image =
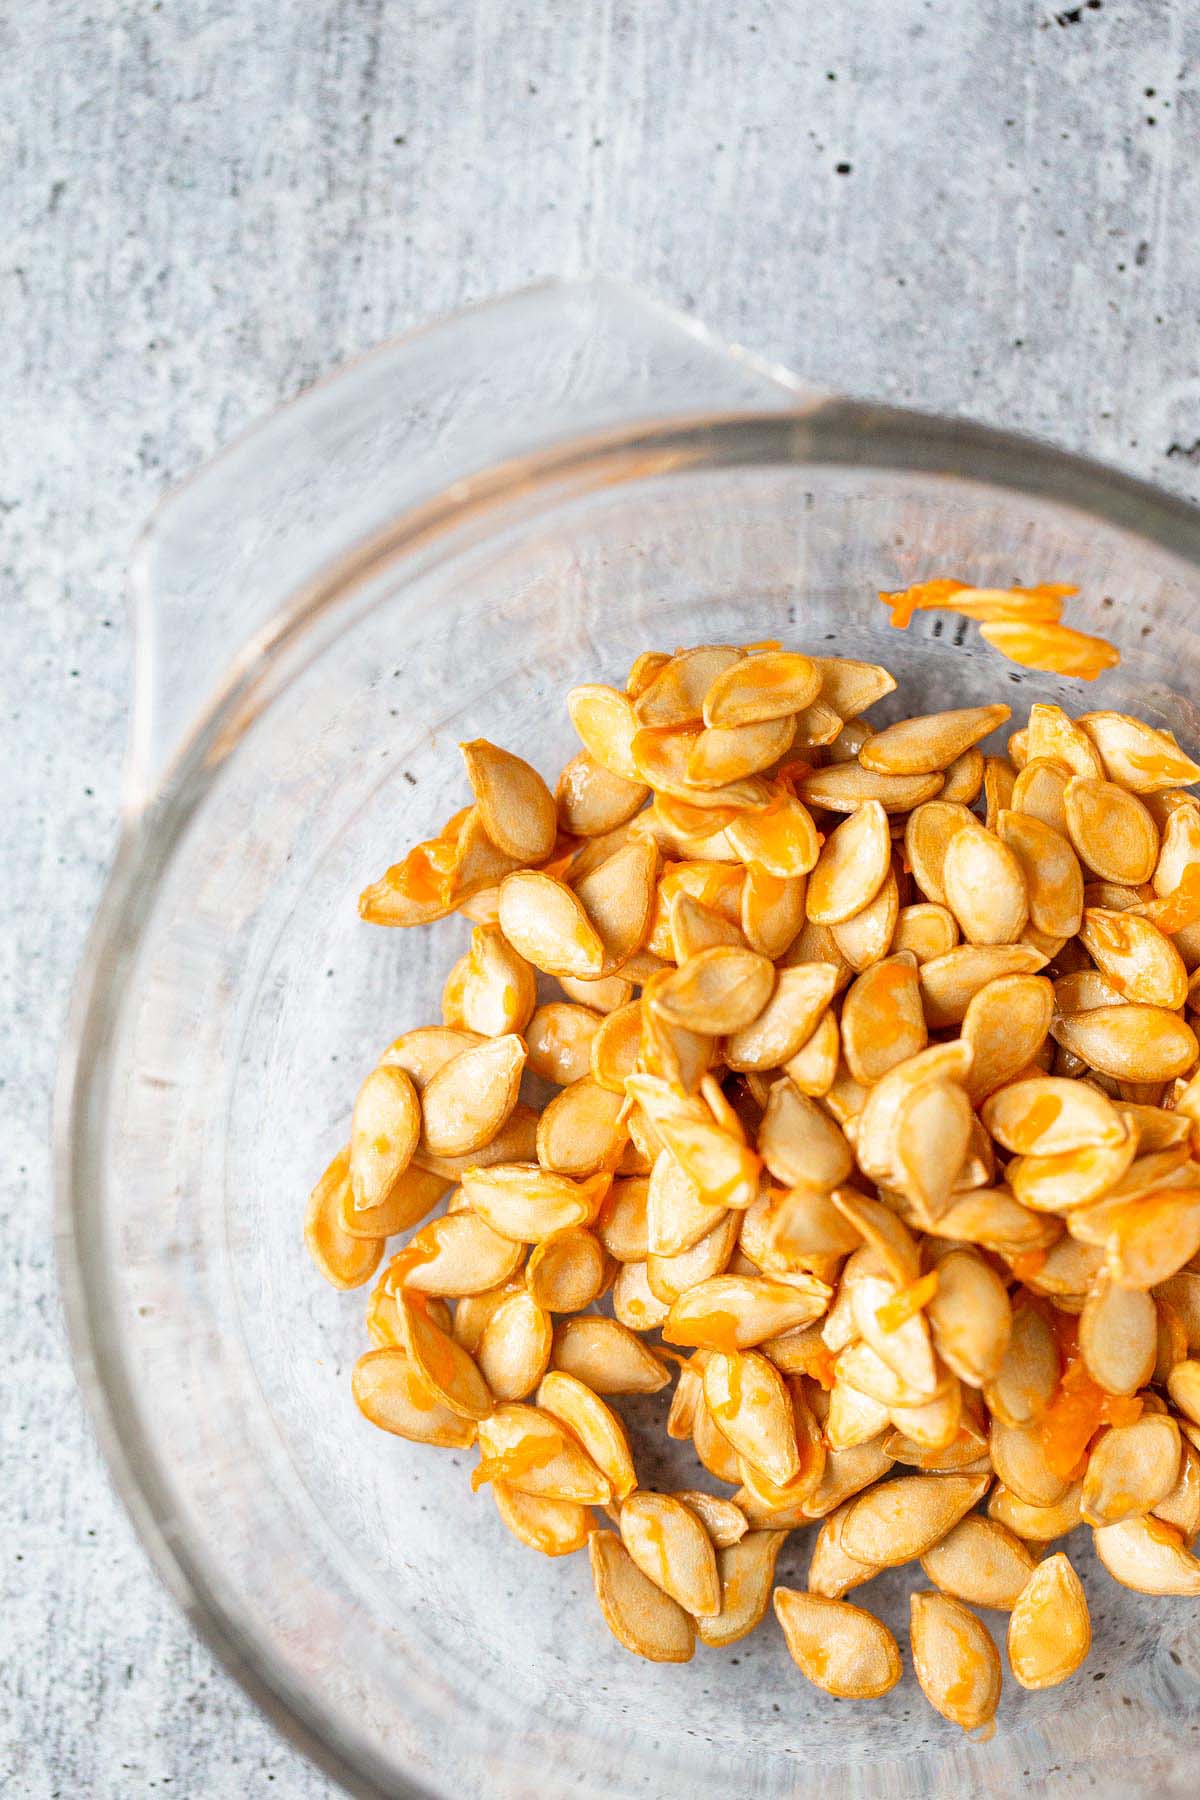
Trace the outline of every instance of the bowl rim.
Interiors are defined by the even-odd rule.
[[[598,484],[740,465],[836,466],[947,477],[1052,502],[1146,540],[1200,571],[1200,509],[1148,483],[1030,437],[958,419],[835,397],[782,410],[707,414],[622,426],[494,465],[394,518],[289,601],[256,646],[255,664],[234,665],[222,690],[192,732],[156,801],[123,828],[75,981],[60,1057],[53,1112],[54,1230],[59,1280],[76,1377],[113,1483],[152,1565],[200,1638],[283,1737],[354,1795],[436,1800],[434,1792],[409,1773],[399,1777],[366,1741],[345,1731],[220,1598],[201,1554],[175,1528],[166,1473],[139,1428],[133,1375],[113,1330],[97,1229],[104,1216],[97,1170],[105,1126],[105,1055],[116,1021],[116,1004],[159,882],[220,764],[294,672],[307,633],[336,624],[337,609],[387,563],[433,542],[467,517],[481,519],[519,491],[556,502]],[[354,365],[360,371],[408,341],[410,334],[385,344]]]

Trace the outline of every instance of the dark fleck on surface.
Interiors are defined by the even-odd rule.
[[[835,172],[840,175],[849,175],[852,171],[852,165],[848,162],[838,162],[835,166]]]
[[[1177,441],[1173,441],[1168,447],[1166,453],[1167,459],[1179,459],[1196,464],[1200,463],[1200,437],[1188,444]]]

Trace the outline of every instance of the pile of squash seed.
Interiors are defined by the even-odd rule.
[[[1049,1687],[1076,1672],[1091,1646],[1087,1600],[1067,1553],[1048,1548],[1084,1525],[1114,1580],[1147,1594],[1200,1596],[1200,1055],[1193,1011],[1200,999],[1200,769],[1168,734],[1125,714],[1035,705],[999,755],[979,748],[1011,721],[1002,703],[913,718],[874,730],[862,715],[897,685],[884,667],[765,645],[643,653],[623,686],[577,686],[566,705],[583,746],[550,789],[527,761],[482,739],[462,746],[473,802],[361,895],[364,920],[406,928],[460,913],[474,928],[444,987],[442,1022],[404,1032],[361,1085],[348,1138],[310,1197],[305,1236],[318,1269],[340,1289],[370,1281],[392,1236],[410,1234],[373,1287],[353,1397],[372,1424],[421,1443],[480,1451],[474,1478],[517,1539],[550,1557],[588,1548],[601,1615],[627,1649],[662,1662],[738,1641],[773,1607],[793,1659],[810,1682],[843,1698],[885,1694],[902,1671],[894,1634],[847,1595],[885,1568],[918,1561],[927,1585],[910,1599],[916,1677],[935,1709],[965,1729],[992,1728],[1002,1661],[977,1607],[1008,1612],[1008,1667],[1023,1688]],[[615,1396],[660,1392],[674,1382],[664,1429],[695,1447],[697,1485],[670,1494],[643,1490]],[[788,1532],[814,1526],[806,1592],[772,1585]]]

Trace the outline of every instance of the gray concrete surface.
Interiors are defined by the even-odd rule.
[[[146,1566],[94,1450],[66,1357],[51,1255],[48,1164],[49,1093],[68,984],[115,839],[131,659],[122,596],[128,545],[155,498],[254,418],[365,346],[452,306],[556,272],[617,271],[821,383],[1028,428],[1194,495],[1200,494],[1200,164],[1197,160],[1199,14],[1186,0],[967,0],[834,0],[441,0],[26,0],[0,17],[0,654],[4,733],[0,1079],[5,1092],[0,1297],[5,1396],[0,1413],[0,1792],[22,1796],[318,1796],[330,1786],[274,1735],[194,1641]]]

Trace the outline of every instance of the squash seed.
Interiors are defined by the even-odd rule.
[[[782,955],[795,938],[804,922],[806,895],[806,878],[802,876],[778,877],[758,862],[752,862],[747,869],[741,896],[741,934],[751,948],[772,959]]]
[[[1056,1335],[1039,1310],[1033,1305],[1018,1306],[1013,1316],[1008,1346],[994,1379],[984,1387],[984,1396],[993,1417],[1009,1427],[1026,1426],[1040,1418],[1055,1393],[1060,1375],[1060,1356]]]
[[[1125,1144],[1128,1130],[1109,1098],[1083,1083],[1041,1075],[1013,1083],[995,1093],[983,1104],[982,1117],[986,1128],[1002,1147],[1020,1156],[1055,1156],[1096,1147],[1110,1147]]]
[[[665,980],[655,993],[655,1005],[669,1019],[688,1030],[716,1035],[736,1032],[753,1022],[767,1004],[776,980],[771,961],[750,950],[720,945],[699,952]]]
[[[441,1026],[428,1026],[414,1029],[396,1038],[379,1060],[379,1067],[398,1067],[409,1075],[418,1094],[422,1093],[429,1080],[451,1058],[480,1042],[482,1034],[472,1031]]]
[[[422,1296],[411,1296],[402,1289],[396,1297],[398,1319],[402,1337],[402,1346],[411,1361],[415,1373],[441,1404],[460,1416],[477,1420],[485,1419],[492,1410],[493,1399],[484,1377],[474,1360],[453,1337],[438,1327],[428,1315]]]
[[[739,928],[712,908],[706,906],[684,890],[675,894],[670,907],[670,925],[672,954],[676,963],[681,966],[700,952],[719,945],[745,949],[746,942]]]
[[[974,1056],[964,1085],[976,1104],[1023,1070],[1037,1056],[1051,1027],[1054,1003],[1053,985],[1046,977],[1031,975],[1000,976],[981,989],[969,1002],[961,1027],[962,1040],[970,1045]]]
[[[973,746],[963,752],[945,767],[942,794],[948,800],[969,804],[975,800],[982,789],[985,759],[981,750]]]
[[[989,1486],[988,1477],[920,1474],[901,1477],[875,1485],[852,1503],[842,1528],[842,1543],[846,1552],[856,1560],[879,1567],[892,1567],[920,1557],[933,1545],[941,1540],[980,1499]]]
[[[1127,1519],[1095,1529],[1093,1539],[1097,1556],[1109,1574],[1122,1585],[1142,1593],[1163,1596],[1200,1597],[1200,1561],[1185,1545],[1177,1529],[1160,1519],[1150,1516]]]
[[[1011,717],[1011,709],[1003,703],[909,718],[885,727],[864,744],[859,754],[860,763],[865,768],[884,774],[919,775],[946,770],[950,764]]]
[[[412,1441],[455,1449],[466,1449],[475,1441],[476,1423],[442,1404],[418,1374],[404,1348],[388,1347],[373,1350],[360,1357],[352,1372],[352,1394],[361,1414],[377,1427]]]
[[[454,1298],[487,1292],[504,1284],[519,1268],[524,1256],[524,1246],[495,1232],[483,1219],[469,1209],[447,1214],[426,1224],[391,1261],[383,1278],[391,1290],[399,1288],[431,1295]]]
[[[556,1095],[539,1117],[536,1146],[541,1167],[576,1177],[587,1177],[617,1167],[628,1134],[622,1116],[624,1100],[586,1075]]]
[[[797,1091],[790,1081],[785,1078],[772,1084],[759,1131],[759,1149],[769,1170],[778,1180],[789,1185],[801,1184],[830,1191],[845,1181],[853,1168],[853,1156],[846,1138],[836,1122],[809,1097]]]
[[[707,1198],[743,1210],[757,1195],[760,1158],[715,1122],[707,1106],[698,1097],[678,1095],[658,1077],[637,1074],[627,1079],[627,1091],[648,1113],[662,1141]]]
[[[506,1034],[465,1050],[442,1066],[427,1084],[421,1099],[425,1149],[437,1156],[455,1156],[473,1152],[493,1139],[515,1107],[526,1058],[525,1043],[516,1034]]]
[[[601,977],[611,976],[625,966],[647,937],[656,892],[655,885],[658,857],[654,845],[632,840],[575,883],[574,895],[602,946]],[[564,972],[585,975],[590,971],[571,967]],[[562,969],[548,969],[548,973],[561,973]],[[502,896],[501,923],[504,917]]]
[[[907,951],[915,957],[919,966],[944,955],[956,947],[959,941],[958,925],[948,908],[932,902],[921,902],[901,908],[892,944],[893,952]]]
[[[1184,1005],[1188,991],[1188,973],[1172,941],[1147,920],[1127,911],[1121,912],[1089,907],[1083,918],[1080,940],[1102,973],[1125,1001],[1176,1010]]]
[[[861,747],[874,733],[874,728],[864,719],[859,718],[845,723],[835,739],[827,746],[826,762],[833,763],[856,761]]]
[[[1058,624],[1008,621],[981,623],[980,636],[1003,655],[1022,666],[1088,680],[1094,679],[1106,669],[1118,665],[1120,658],[1118,650],[1106,640]]]
[[[842,763],[815,770],[798,784],[799,795],[806,803],[834,812],[850,813],[868,801],[877,800],[888,813],[907,812],[933,798],[941,789],[944,780],[940,774],[916,775],[895,775],[879,774],[856,763]]]
[[[479,925],[474,932],[456,997],[457,1010],[467,1030],[491,1038],[524,1031],[536,1007],[536,976],[533,967],[507,942],[498,924]]]
[[[795,715],[795,736],[792,747],[796,752],[833,745],[845,731],[842,716],[822,699],[818,699]]]
[[[552,1327],[549,1314],[539,1306],[530,1293],[518,1289],[501,1302],[489,1319],[482,1333],[476,1353],[479,1368],[496,1399],[503,1402],[523,1399],[536,1388],[549,1363],[552,1340]]]
[[[718,1547],[716,1559],[720,1591],[720,1606],[716,1615],[696,1618],[696,1629],[702,1641],[711,1647],[726,1647],[747,1636],[762,1620],[769,1602],[778,1554],[787,1536],[786,1530],[767,1530],[748,1531],[735,1542]]]
[[[694,1625],[688,1613],[639,1569],[618,1536],[610,1531],[593,1531],[588,1540],[593,1582],[602,1614],[612,1634],[630,1651],[654,1662],[679,1663],[691,1660],[694,1649]]]
[[[1002,944],[1016,942],[1029,919],[1029,898],[1021,862],[1002,840],[975,821],[952,834],[942,865],[945,902],[955,916],[968,942],[979,944]]]
[[[634,1332],[644,1332],[659,1328],[668,1315],[670,1302],[661,1300],[649,1287],[647,1261],[635,1260],[624,1263],[620,1266],[612,1292],[614,1314],[619,1323]]]
[[[731,1352],[751,1348],[772,1337],[808,1324],[823,1316],[832,1291],[815,1277],[799,1275],[785,1279],[766,1276],[725,1275],[713,1277],[694,1286],[675,1301],[663,1327],[663,1339],[668,1343]]]
[[[1168,735],[1130,716],[1115,712],[1099,711],[1081,715],[1078,723],[1098,752],[1108,779],[1135,793],[1154,793],[1200,781],[1200,766],[1185,755]]]
[[[958,1194],[941,1218],[928,1220],[927,1229],[937,1236],[975,1244],[1005,1254],[1048,1250],[1062,1234],[1061,1220],[1040,1215],[1019,1203],[1012,1193],[1001,1187],[985,1187]]]
[[[692,1438],[696,1454],[703,1467],[718,1480],[737,1484],[741,1478],[741,1466],[737,1452],[714,1421],[701,1390],[693,1422]],[[751,1525],[756,1523],[739,1496],[738,1500]]]
[[[691,1247],[672,1256],[648,1255],[646,1266],[647,1281],[652,1293],[669,1305],[694,1286],[718,1275],[728,1268],[737,1244],[740,1214],[728,1210],[718,1223]]]
[[[557,811],[554,800],[541,776],[525,760],[482,739],[459,744],[481,822],[491,841],[505,854],[525,863],[541,862],[552,854],[557,834]]]
[[[616,1009],[600,1020],[591,1043],[590,1070],[593,1078],[600,1086],[623,1096],[626,1077],[638,1068],[642,1043],[643,1011],[641,1001],[633,1001]]]
[[[998,816],[996,830],[1001,841],[1014,853],[1024,876],[1028,895],[1030,923],[1038,930],[1052,936],[1072,937],[1079,929],[1084,903],[1084,884],[1082,868],[1068,838],[1040,820],[1014,811],[1002,811]]]
[[[634,701],[634,709],[641,723],[648,726],[678,726],[699,724],[704,716],[705,696],[723,671],[734,671],[743,664],[744,651],[728,646],[702,646],[678,653],[662,664]]]
[[[1179,1271],[1200,1250],[1200,1188],[1165,1188],[1131,1198],[1103,1200],[1070,1216],[1071,1233],[1103,1248],[1110,1275],[1117,1286],[1145,1290],[1156,1286]]]
[[[841,1539],[842,1527],[852,1501],[842,1504],[824,1518],[814,1544],[807,1576],[808,1592],[832,1599],[842,1599],[849,1590],[870,1580],[879,1572],[878,1568],[858,1562],[845,1551]]]
[[[889,873],[892,847],[887,815],[878,801],[868,801],[847,817],[828,837],[809,879],[806,898],[807,916],[815,922],[832,925],[848,920],[874,900]]]
[[[794,880],[808,875],[818,861],[821,842],[811,815],[801,801],[780,789],[767,806],[738,812],[725,829],[728,842],[744,863],[759,865],[776,878]]]
[[[737,1543],[745,1536],[748,1528],[745,1516],[732,1501],[696,1490],[679,1490],[672,1497],[686,1505],[700,1520],[717,1550],[728,1548]]]
[[[1085,1367],[1095,1382],[1108,1393],[1132,1395],[1152,1379],[1155,1367],[1157,1343],[1157,1313],[1154,1301],[1148,1294],[1116,1286],[1102,1274],[1087,1297],[1079,1322],[1079,1349]]]
[[[602,836],[624,824],[638,812],[649,797],[650,789],[643,783],[630,780],[605,768],[584,749],[566,765],[559,776],[555,796],[559,829],[570,836],[592,838]]]
[[[899,889],[895,871],[890,871],[876,897],[852,918],[830,928],[838,951],[853,970],[862,971],[887,954],[892,944],[899,913]]]
[[[821,691],[821,671],[810,657],[790,651],[770,651],[747,657],[725,668],[714,677],[703,700],[703,716],[706,726],[737,726],[788,716],[804,709],[817,699]]]
[[[612,1179],[607,1174],[595,1175],[581,1182],[531,1163],[471,1167],[464,1171],[462,1185],[469,1204],[499,1235],[526,1243],[538,1243],[567,1228],[591,1223]]]
[[[669,1152],[663,1151],[656,1160],[649,1179],[646,1209],[646,1254],[658,1257],[672,1257],[692,1248],[724,1221],[728,1209],[724,1202],[708,1200],[692,1179]]]
[[[985,825],[988,830],[994,830],[999,811],[1012,807],[1017,770],[1012,762],[1003,757],[988,756],[984,759],[983,778],[983,790],[985,805]],[[1023,733],[1016,733],[1013,737],[1022,737]],[[1014,740],[1010,737],[1009,746]]]
[[[905,855],[918,886],[928,901],[939,904],[946,904],[943,870],[950,841],[961,832],[977,825],[974,816],[964,804],[937,799],[915,807],[906,823],[904,837]]]
[[[601,978],[579,979],[565,975],[558,975],[559,984],[569,1000],[594,1010],[604,1016],[608,1016],[631,1002],[633,992],[632,983],[620,975]]]
[[[1036,1564],[1033,1554],[1014,1532],[994,1520],[972,1513],[964,1517],[941,1541],[924,1553],[920,1560],[923,1571],[939,1590],[961,1601],[1000,1610],[1012,1611]]]
[[[1031,707],[1027,731],[1027,761],[1047,760],[1064,766],[1076,776],[1102,778],[1104,770],[1099,754],[1085,731],[1058,706],[1039,703]]]
[[[796,1055],[812,1036],[838,986],[838,969],[828,962],[813,962],[779,970],[772,992],[754,1019],[728,1037],[725,1052],[726,1063],[733,1070],[772,1069],[783,1065]]]
[[[1179,1479],[1171,1493],[1153,1509],[1153,1516],[1179,1531],[1185,1544],[1190,1545],[1200,1530],[1200,1452],[1186,1439],[1183,1443]]]
[[[1178,1426],[1167,1414],[1146,1413],[1134,1423],[1109,1427],[1091,1450],[1083,1480],[1081,1510],[1084,1521],[1094,1526],[1113,1524],[1130,1517],[1145,1515],[1169,1495],[1177,1483],[1181,1461],[1181,1442]]]
[[[1014,1193],[1022,1204],[1038,1211],[1067,1212],[1094,1203],[1117,1183],[1135,1160],[1136,1136],[1128,1130],[1124,1141],[1113,1145],[1094,1146],[1051,1156],[1017,1156],[1009,1163],[1006,1175]]]
[[[846,721],[854,719],[868,707],[895,690],[897,684],[890,672],[882,666],[848,658],[813,657],[821,676],[821,698]]]
[[[872,1086],[891,1068],[926,1048],[927,1035],[916,962],[907,952],[879,961],[859,975],[846,993],[841,1020],[841,1042],[846,1061],[854,1078],[866,1086]]]
[[[793,1661],[810,1682],[839,1698],[875,1698],[891,1690],[901,1678],[901,1662],[898,1646],[892,1632],[869,1612],[842,1600],[777,1586],[773,1593],[774,1607]]]
[[[537,1304],[549,1312],[575,1312],[584,1310],[601,1296],[615,1271],[598,1237],[584,1227],[573,1227],[542,1241],[531,1251],[525,1272],[526,1286]]]
[[[771,1201],[766,1233],[768,1250],[787,1267],[802,1265],[805,1259],[845,1256],[864,1241],[856,1226],[847,1219],[826,1192],[803,1183]]]
[[[565,1087],[587,1075],[592,1069],[591,1054],[593,1041],[603,1021],[601,1015],[590,1008],[566,1002],[551,1002],[537,1008],[530,1019],[525,1035],[530,1072],[543,1079]]]
[[[1161,846],[1152,881],[1155,894],[1163,898],[1177,893],[1190,879],[1194,882],[1194,872],[1200,864],[1200,809],[1189,795],[1189,804],[1181,805],[1171,812],[1162,827]]]
[[[605,769],[635,783],[640,778],[632,756],[632,742],[640,723],[629,698],[618,690],[601,684],[585,684],[570,691],[566,698],[567,709],[573,725],[589,754]]]
[[[993,1720],[999,1702],[1002,1678],[999,1653],[985,1625],[959,1600],[937,1591],[913,1593],[910,1597],[910,1634],[914,1668],[920,1687],[936,1712],[968,1732]]]
[[[1196,1063],[1200,1050],[1194,1031],[1174,1013],[1160,1007],[1136,1004],[1103,1006],[1054,1019],[1051,1029],[1055,1040],[1094,1069],[1119,1080],[1166,1081],[1185,1073]]]
[[[988,1498],[988,1518],[1005,1526],[1019,1538],[1028,1543],[1048,1543],[1067,1534],[1081,1523],[1082,1480],[1077,1480],[1069,1485],[1060,1500],[1049,1506],[1040,1506],[1026,1502],[999,1480]]]
[[[1069,1481],[1056,1474],[1048,1460],[1042,1433],[1036,1424],[1009,1425],[994,1416],[990,1434],[990,1453],[995,1473],[1009,1490],[1033,1507],[1053,1507],[1063,1500],[1070,1485]]]
[[[1167,1378],[1168,1393],[1179,1411],[1195,1424],[1200,1425],[1200,1361],[1189,1359],[1175,1363]]]
[[[582,1316],[561,1321],[555,1328],[552,1367],[574,1376],[598,1394],[651,1393],[660,1391],[671,1379],[666,1365],[637,1335],[618,1320],[597,1316]]]
[[[1030,761],[1016,778],[1011,795],[1011,810],[1040,821],[1064,837],[1069,836],[1064,799],[1065,788],[1072,772],[1061,762],[1038,758]]]
[[[814,1097],[823,1097],[829,1094],[835,1083],[840,1055],[840,1033],[835,1015],[827,1010],[804,1043],[784,1064],[785,1071],[799,1091]]]
[[[712,792],[768,768],[787,753],[795,736],[795,723],[791,715],[764,721],[733,726],[706,727],[694,738],[686,762],[686,782],[696,788]]]
[[[851,1386],[847,1380],[835,1379],[829,1398],[829,1410],[824,1425],[824,1435],[830,1449],[837,1450],[849,1449],[878,1437],[890,1423],[889,1409],[879,1401]]]
[[[1046,956],[1026,942],[1001,945],[960,945],[922,963],[919,973],[922,999],[929,1028],[937,1030],[961,1023],[972,999],[990,982],[1002,976],[1035,973],[1046,965]]]
[[[705,1401],[717,1426],[739,1455],[779,1486],[784,1486],[798,1474],[801,1466],[792,1415],[792,1403],[781,1376],[768,1359],[755,1351],[710,1354],[703,1372]]]
[[[550,1557],[558,1557],[573,1553],[587,1544],[591,1518],[587,1509],[575,1502],[529,1495],[497,1479],[492,1484],[492,1494],[501,1519],[513,1536],[526,1546]]]
[[[491,1142],[473,1152],[457,1157],[436,1157],[419,1144],[413,1156],[414,1165],[441,1176],[448,1182],[459,1180],[467,1169],[523,1161],[535,1154],[537,1116],[531,1108],[518,1101],[505,1124]]]
[[[614,1502],[620,1504],[633,1492],[637,1484],[634,1464],[626,1431],[617,1416],[591,1388],[575,1377],[562,1371],[551,1370],[543,1378],[537,1392],[538,1408],[564,1424],[611,1485]]]
[[[1082,862],[1102,879],[1118,883],[1136,884],[1150,880],[1156,866],[1159,849],[1158,831],[1147,808],[1132,794],[1121,787],[1104,780],[1075,777],[1068,782],[1063,796],[1070,839]]]
[[[685,1504],[666,1494],[635,1492],[622,1504],[620,1512],[620,1536],[635,1565],[652,1581],[694,1617],[715,1617],[721,1610],[720,1584],[714,1547],[701,1521]]]
[[[938,1287],[926,1310],[937,1354],[958,1377],[978,1388],[997,1379],[1012,1335],[1012,1311],[1005,1285],[995,1271],[971,1250],[953,1250],[938,1262]]]
[[[1028,1689],[1042,1689],[1056,1685],[1072,1676],[1085,1660],[1091,1645],[1091,1626],[1086,1599],[1079,1579],[1065,1554],[1060,1551],[1036,1565],[1010,1616],[1006,1642],[1011,1670],[1019,1684]]]
[[[549,974],[595,980],[612,971],[605,971],[605,947],[577,894],[563,884],[536,870],[519,871],[505,878],[500,887],[499,918],[502,932],[515,949],[529,962]]]
[[[378,1240],[409,1230],[421,1222],[445,1192],[448,1184],[445,1178],[429,1172],[412,1162],[396,1180],[379,1206],[360,1211],[355,1209],[347,1170],[339,1189],[339,1207],[338,1222],[343,1233],[353,1238]]]
[[[582,1505],[607,1505],[612,1498],[612,1486],[574,1436],[562,1423],[540,1408],[523,1403],[508,1403],[497,1406],[479,1425],[481,1461],[471,1480],[476,1489],[486,1481],[501,1480],[521,1491],[548,1498],[572,1501]]]
[[[361,1086],[353,1109],[349,1149],[349,1171],[354,1207],[360,1211],[380,1206],[408,1165],[419,1141],[421,1124],[420,1106],[414,1084],[404,1071],[394,1066],[374,1069]]]

